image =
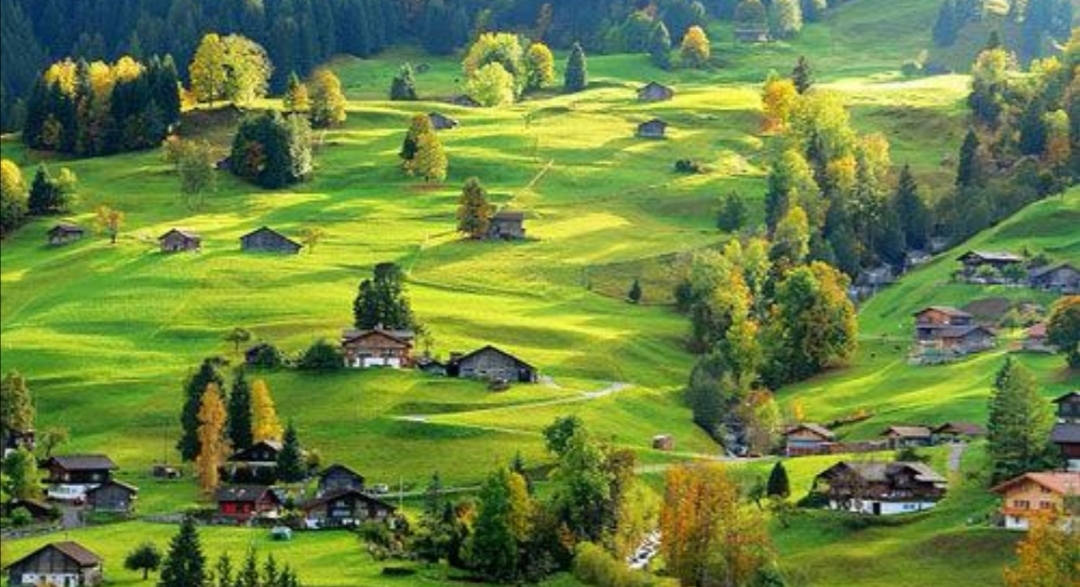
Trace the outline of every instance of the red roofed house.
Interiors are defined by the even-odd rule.
[[[1070,512],[1066,498],[1072,497],[1075,509],[1075,498],[1080,495],[1080,472],[1055,472],[1031,472],[1009,480],[993,488],[992,491],[1001,495],[1003,500],[1001,511],[1004,516],[1004,526],[1009,529],[1028,530],[1032,517],[1041,516],[1062,515],[1071,520],[1076,518],[1080,513],[1074,509]]]
[[[269,486],[240,485],[242,486],[225,486],[217,488],[215,495],[218,516],[242,522],[246,522],[256,517],[276,518],[280,512],[284,502]]]

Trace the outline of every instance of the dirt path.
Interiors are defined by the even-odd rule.
[[[949,473],[955,473],[959,472],[962,460],[962,457],[967,447],[967,443],[950,443],[948,447],[948,453],[947,464]]]

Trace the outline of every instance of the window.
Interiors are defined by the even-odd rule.
[[[1030,502],[1027,500],[1013,500],[1013,506],[1018,509],[1030,509]]]
[[[1052,502],[1043,500],[1039,502],[1039,509],[1046,510],[1052,509],[1053,508],[1053,504]]]

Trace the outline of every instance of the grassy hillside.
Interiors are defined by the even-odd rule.
[[[506,109],[463,109],[436,100],[457,92],[458,62],[398,49],[372,60],[344,58],[335,62],[349,98],[347,124],[320,136],[313,181],[283,191],[262,191],[219,173],[217,190],[200,209],[188,209],[178,195],[177,179],[158,151],[62,162],[24,150],[12,136],[0,141],[0,151],[31,175],[38,161],[69,166],[80,176],[80,201],[67,219],[90,225],[95,206],[109,204],[126,212],[126,225],[115,247],[99,235],[60,249],[44,246],[44,232],[53,220],[35,220],[4,242],[0,254],[0,369],[24,372],[37,399],[38,427],[68,426],[74,439],[62,451],[107,451],[121,466],[120,478],[139,484],[141,513],[171,512],[200,502],[192,481],[154,482],[148,466],[174,454],[182,381],[204,356],[219,354],[237,360],[223,334],[236,325],[293,353],[348,326],[357,285],[377,262],[394,261],[405,267],[414,311],[432,332],[437,354],[496,343],[540,367],[549,382],[492,395],[480,384],[384,370],[318,376],[286,371],[256,374],[267,379],[283,416],[295,420],[302,441],[328,461],[345,461],[373,481],[420,487],[436,469],[452,485],[469,486],[520,451],[531,466],[545,459],[539,430],[558,415],[577,413],[602,437],[635,451],[650,466],[718,453],[716,445],[692,424],[679,392],[694,359],[684,348],[687,321],[668,307],[673,259],[731,238],[713,226],[718,196],[737,189],[753,203],[752,218],[760,221],[766,154],[759,128],[759,85],[770,69],[788,71],[799,54],[809,55],[821,85],[844,94],[859,130],[885,132],[896,164],[908,162],[932,198],[948,189],[954,170],[943,159],[961,140],[966,79],[957,75],[903,81],[897,68],[926,43],[937,0],[858,0],[841,8],[794,41],[759,47],[733,46],[725,24],[710,31],[723,68],[706,72],[658,71],[642,56],[590,56],[590,90],[574,95],[551,93]],[[874,418],[844,433],[866,438],[889,422],[984,418],[989,377],[1004,351],[944,367],[914,368],[902,359],[911,311],[927,303],[959,303],[976,296],[1028,297],[1029,293],[946,284],[951,261],[943,258],[912,274],[862,308],[862,349],[853,365],[782,391],[781,401],[802,400],[809,418],[827,420],[869,407]],[[974,484],[928,519],[902,528],[849,533],[811,514],[775,537],[789,569],[805,569],[805,584],[881,584],[858,572],[879,559],[895,585],[919,585],[913,552],[934,549],[928,567],[951,580],[975,568],[991,584],[1010,540],[993,537],[977,562],[958,564],[948,555],[977,542],[962,528],[969,503],[989,508],[990,498]],[[1037,205],[964,246],[1011,249],[1024,245],[1077,262],[1080,191]],[[329,534],[266,547],[300,566],[307,585],[393,585],[417,583],[382,579],[351,536]],[[454,233],[456,200],[462,181],[479,176],[495,202],[525,211],[529,240],[516,243],[465,242]],[[411,115],[438,109],[461,120],[461,127],[440,134],[450,158],[450,176],[444,185],[426,186],[400,172],[396,155]],[[264,224],[294,236],[305,226],[321,226],[329,236],[314,249],[292,257],[240,254],[237,237]],[[73,534],[118,561],[117,537],[136,533],[164,541],[172,527],[131,523]],[[391,77],[405,59],[429,66],[416,80],[426,102],[385,102]],[[177,225],[203,234],[202,253],[166,255],[157,252],[155,237]],[[1051,395],[1078,383],[1056,357],[1025,357]],[[633,91],[650,78],[675,84],[677,97],[663,104],[638,104]],[[672,124],[663,142],[634,139],[634,125],[657,115]],[[214,529],[207,534],[213,546],[266,538],[243,530]],[[679,158],[697,158],[715,170],[705,175],[677,175],[671,166]],[[652,434],[673,433],[677,454],[660,454],[647,447]],[[621,299],[633,279],[641,277],[646,304],[632,305]],[[799,461],[796,485],[804,488],[823,460]],[[5,561],[47,537],[4,544]],[[118,585],[138,582],[111,563]],[[228,129],[199,129],[226,142]]]

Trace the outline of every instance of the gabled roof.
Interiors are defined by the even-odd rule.
[[[669,124],[663,120],[659,118],[653,118],[638,125],[639,129],[640,128],[645,126],[658,125],[665,127]]]
[[[268,495],[276,502],[281,503],[279,496],[267,486],[257,485],[239,485],[235,486],[223,486],[218,488],[213,495],[216,502],[230,501],[241,502],[254,502],[259,500]]]
[[[120,487],[131,493],[138,493],[138,488],[122,481],[112,479],[86,491],[87,494],[93,493],[111,485]]]
[[[184,229],[172,228],[160,236],[159,235],[158,240],[162,240],[174,233],[181,235],[184,239],[201,240],[200,235],[192,231]]]
[[[827,475],[832,472],[847,469],[865,481],[870,482],[886,482],[893,475],[900,470],[907,469],[915,472],[915,480],[930,483],[945,483],[946,479],[940,475],[926,464],[919,462],[898,461],[889,463],[883,462],[865,462],[841,461],[819,474],[819,477]]]
[[[1058,404],[1068,401],[1075,401],[1080,400],[1080,391],[1074,390],[1061,395],[1051,401]]]
[[[467,353],[456,359],[458,363],[484,352],[489,351],[495,352],[511,359],[521,365],[531,369],[535,369],[532,365],[524,361],[512,354],[489,344],[471,352]]]
[[[835,433],[821,425],[814,423],[801,423],[792,427],[783,433],[786,436],[794,433],[800,430],[807,430],[825,438],[831,440],[835,439]]]
[[[102,558],[74,541],[61,541],[47,544],[19,559],[10,563],[4,567],[6,569],[24,562],[37,556],[48,549],[53,549],[75,562],[81,567],[91,567],[99,565],[103,562]]]
[[[1045,338],[1047,335],[1047,326],[1045,322],[1040,322],[1033,325],[1026,330],[1026,336],[1029,338]]]
[[[928,427],[922,426],[893,425],[886,428],[882,435],[893,434],[900,437],[911,438],[927,438],[931,436],[931,431]]]
[[[245,234],[240,237],[242,239],[261,233],[270,233],[276,238],[286,241],[298,247],[302,246],[300,243],[269,227],[264,225],[257,229]]]
[[[377,326],[376,328],[365,330],[344,330],[342,336],[342,343],[346,343],[351,342],[374,335],[380,335],[391,339],[401,344],[411,346],[416,334],[411,330],[387,330]]]
[[[524,220],[525,215],[523,211],[516,211],[503,209],[495,213],[492,217],[493,220],[499,220],[520,221]]]
[[[933,338],[938,339],[962,339],[977,331],[982,331],[991,336],[996,336],[993,330],[981,325],[920,325],[919,328],[924,329],[929,329]]]
[[[54,456],[47,460],[45,465],[54,464],[68,471],[101,470],[114,470],[118,468],[116,464],[108,457],[102,454],[75,454],[71,455],[62,455]]]
[[[977,436],[985,434],[985,428],[980,424],[968,422],[947,422],[938,426],[933,429],[933,433],[953,432],[970,436]]]
[[[73,223],[61,222],[52,226],[46,233],[63,232],[76,232],[81,233],[85,232],[85,229]]]
[[[1080,272],[1075,266],[1068,262],[1063,262],[1055,264],[1051,264],[1036,268],[1029,271],[1029,276],[1035,278],[1063,269],[1070,269],[1077,272]]]
[[[304,502],[298,505],[299,509],[304,510],[308,510],[333,500],[348,496],[354,497],[362,501],[370,503],[374,503],[390,511],[397,509],[392,505],[382,500],[355,488],[344,488],[325,493],[321,496],[315,498]]]
[[[1050,472],[1029,472],[1004,482],[992,488],[991,491],[1001,494],[1006,492],[1013,487],[1025,481],[1031,481],[1059,495],[1080,495],[1080,472],[1068,472],[1052,471]]]
[[[963,260],[969,257],[976,257],[985,261],[1010,262],[1022,262],[1023,258],[1012,253],[1000,251],[987,251],[969,250],[957,258],[957,260]]]
[[[322,470],[319,474],[320,479],[324,478],[331,473],[335,471],[342,471],[363,481],[364,477],[348,466],[338,463],[334,463]]]
[[[244,461],[244,455],[260,447],[265,447],[271,449],[276,452],[280,452],[282,449],[282,443],[274,440],[261,440],[254,443],[249,447],[237,451],[228,457],[227,461]]]
[[[914,313],[915,317],[929,311],[935,311],[943,313],[952,317],[964,317],[968,318],[973,317],[972,314],[963,311],[951,306],[933,305],[924,308]]]

